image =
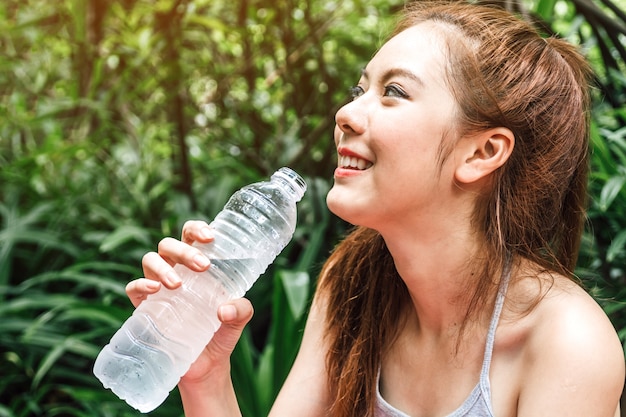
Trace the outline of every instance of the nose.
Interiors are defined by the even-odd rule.
[[[337,112],[335,116],[336,125],[339,130],[345,134],[352,135],[360,135],[365,131],[367,124],[367,116],[363,105],[358,101],[363,101],[363,97],[348,103],[341,107]]]

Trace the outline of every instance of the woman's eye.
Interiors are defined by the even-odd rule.
[[[384,87],[384,96],[393,97],[404,98],[408,98],[408,94],[406,92],[396,85],[389,85]]]
[[[365,92],[362,87],[358,86],[354,86],[349,89],[350,96],[353,100],[363,95]]]

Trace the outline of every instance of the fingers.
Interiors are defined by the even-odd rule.
[[[218,317],[222,323],[222,326],[228,326],[243,329],[253,316],[253,307],[249,300],[245,298],[235,299],[220,306],[218,310]]]
[[[158,245],[158,254],[165,262],[171,266],[175,264],[182,264],[195,271],[203,271],[207,269],[210,261],[199,249],[188,244],[172,238],[163,238]],[[163,267],[163,263],[159,263],[158,267]],[[154,260],[149,257],[147,260],[150,262]]]
[[[210,266],[210,261],[198,248],[194,247],[187,243],[168,237],[160,241],[158,245],[158,252],[150,252],[144,255],[142,259],[142,265],[145,277],[163,283],[166,287],[172,289],[181,286],[181,279],[172,267],[176,264],[181,264],[194,271],[201,272],[206,270]],[[192,231],[187,233],[188,239],[194,239],[201,234],[205,234],[199,230],[203,230],[191,228]],[[205,236],[203,242],[212,241],[212,233],[209,237]],[[198,222],[205,225],[207,224],[203,222]]]
[[[164,284],[167,288],[172,289],[179,287],[182,283],[181,278],[172,267],[177,262],[172,262],[155,252],[149,252],[144,255],[142,259],[142,265],[144,273],[144,276],[150,280],[156,281]]]
[[[188,221],[183,225],[181,241],[187,244],[191,244],[195,242],[206,243],[211,242],[214,238],[212,230],[206,222],[198,220],[194,220]]]
[[[249,322],[253,315],[253,307],[249,300],[242,298],[236,300],[230,301],[220,306],[218,310],[218,317],[222,324],[215,334],[209,347],[214,357],[229,357],[236,345],[246,324]]]
[[[205,221],[194,220],[185,222],[183,228],[181,241],[168,237],[164,238],[159,242],[157,252],[150,252],[145,254],[142,259],[142,263],[145,279],[139,279],[127,284],[126,291],[133,305],[137,306],[150,294],[159,290],[161,284],[170,289],[178,288],[182,283],[181,278],[172,267],[177,264],[181,264],[196,272],[204,272],[210,265],[210,260],[197,248],[191,245],[196,242],[203,243],[210,243],[214,240],[213,232]]]
[[[127,284],[125,289],[126,293],[132,304],[136,307],[144,300],[148,297],[147,296],[156,292],[160,289],[161,285],[160,283],[149,279],[142,278],[131,281]]]

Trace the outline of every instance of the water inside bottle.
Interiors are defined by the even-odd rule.
[[[218,276],[223,285],[230,287],[239,287],[245,291],[250,288],[256,278],[265,271],[266,267],[262,259],[254,258],[241,258],[237,259],[211,259],[211,266],[209,270],[216,279]],[[235,297],[242,295],[235,293]]]
[[[254,272],[259,269],[260,260],[255,258],[226,259],[216,259],[212,258],[211,261],[211,268],[228,269],[245,270],[249,271]]]

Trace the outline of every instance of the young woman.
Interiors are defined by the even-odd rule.
[[[369,62],[353,92],[354,99],[337,112],[335,134],[339,162],[327,200],[330,210],[357,227],[336,249],[324,267],[296,362],[271,412],[271,416],[384,416],[611,417],[619,415],[618,404],[624,380],[623,348],[605,314],[572,276],[583,226],[588,165],[588,81],[591,71],[574,47],[559,39],[544,39],[523,22],[501,10],[458,2],[447,4],[416,2],[407,11],[393,36]],[[199,359],[179,383],[186,416],[240,416],[230,377],[229,356],[253,310],[248,300],[239,300],[223,305],[219,312],[223,325]],[[156,253],[146,254],[143,263],[146,278],[131,282],[126,290],[135,305],[162,285],[175,289],[181,282],[170,267],[179,262],[199,271],[209,267],[209,261],[188,244],[195,241],[210,242],[213,235],[204,221],[186,222],[181,241],[165,238]]]

